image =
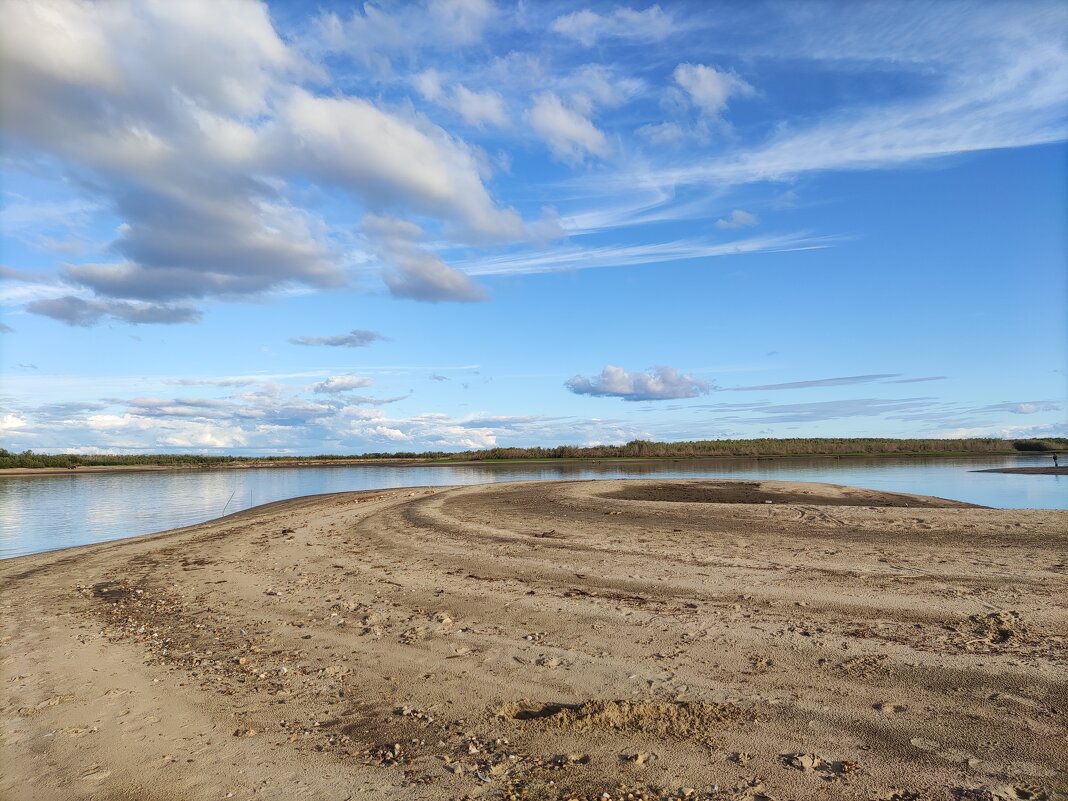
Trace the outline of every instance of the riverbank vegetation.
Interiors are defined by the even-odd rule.
[[[528,448],[511,447],[462,452],[441,451],[301,456],[286,455],[246,456],[203,454],[53,454],[24,451],[16,454],[0,447],[0,468],[136,467],[140,466],[207,467],[231,465],[328,463],[332,462],[416,460],[426,462],[482,462],[524,460],[659,458],[677,458],[804,456],[958,456],[1068,451],[1068,438],[1009,440],[989,438],[953,439],[813,438],[774,439],[761,439],[658,442],[635,440],[622,445],[536,447]]]

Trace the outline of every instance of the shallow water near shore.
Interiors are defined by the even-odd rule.
[[[929,495],[1000,508],[1068,509],[1068,476],[974,473],[985,468],[1049,466],[1049,457],[971,457],[963,458],[766,458],[558,463],[517,463],[401,466],[379,465],[78,474],[25,478],[0,478],[0,559],[172,529],[279,500],[324,493],[418,486],[439,486],[526,480],[644,478],[723,478],[815,481],[888,491]]]

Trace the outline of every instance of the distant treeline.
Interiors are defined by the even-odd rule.
[[[457,454],[448,452],[398,453],[370,453],[359,455],[265,456],[212,455],[202,454],[134,454],[118,455],[96,454],[54,454],[36,453],[30,450],[16,453],[0,448],[0,468],[42,468],[92,466],[153,466],[204,467],[245,464],[338,461],[362,459],[371,460],[426,459],[456,458]]]
[[[174,454],[107,455],[16,453],[0,448],[0,468],[75,468],[81,466],[136,466],[140,465],[204,467],[247,464],[321,462],[361,459],[374,460],[483,461],[539,459],[687,458],[743,456],[853,456],[876,455],[995,455],[1016,452],[1039,452],[1068,451],[1068,438],[1013,440],[986,438],[958,439],[824,438],[765,439],[658,442],[635,440],[622,445],[537,447],[533,448],[499,448],[455,453],[441,451],[302,456],[249,456]]]
[[[1048,451],[1068,448],[1068,439],[1026,440],[1017,441],[985,438],[959,439],[825,438],[799,438],[787,439],[766,438],[762,439],[692,441],[665,443],[637,440],[625,444],[588,447],[562,446],[551,448],[496,448],[465,454],[471,460],[535,459],[577,458],[582,459],[627,458],[689,458],[731,456],[875,455],[886,454],[912,455],[1004,454],[1016,451]]]

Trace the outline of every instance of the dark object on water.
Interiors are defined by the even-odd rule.
[[[1068,475],[1068,466],[1061,466],[1056,466],[1029,467],[1013,468],[997,468],[978,470],[971,472],[984,473],[996,473],[1015,474],[1038,475]]]

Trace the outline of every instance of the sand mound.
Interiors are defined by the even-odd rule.
[[[620,500],[688,503],[749,504],[769,503],[838,506],[895,507],[924,508],[967,507],[971,504],[937,498],[844,487],[826,484],[800,484],[796,482],[713,481],[629,482],[621,489],[607,493],[601,496]]]
[[[611,700],[591,700],[580,704],[540,704],[524,701],[504,705],[498,711],[498,716],[520,721],[532,721],[582,731],[592,729],[610,729],[624,731],[638,731],[650,735],[689,738],[712,734],[727,724],[750,717],[745,711],[733,705],[704,702],[670,702]]]

